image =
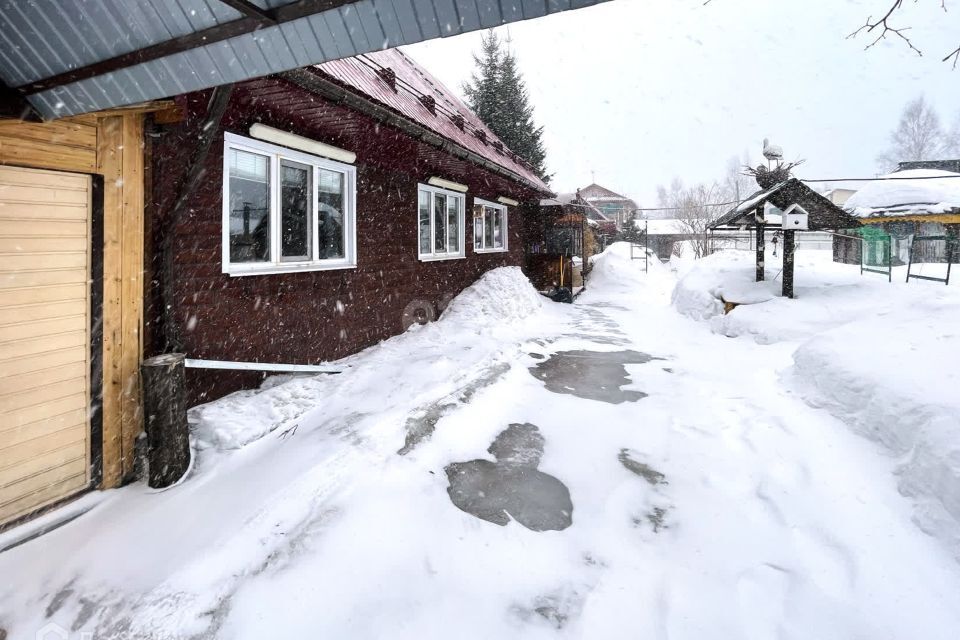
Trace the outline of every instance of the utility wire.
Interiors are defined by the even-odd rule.
[[[798,179],[802,182],[814,183],[837,182],[852,182],[881,181],[898,180],[902,181],[909,180],[923,180],[953,178],[960,178],[960,174],[947,176],[916,176],[894,177],[854,178],[812,179]],[[669,211],[688,210],[692,207],[641,207],[628,210],[632,212],[653,211]],[[739,205],[750,200],[753,196],[740,200],[723,202],[698,204],[699,207],[709,207],[735,205]],[[572,206],[586,208],[596,208],[596,205],[583,205],[575,203],[567,203],[567,206]]]
[[[855,182],[878,181],[885,181],[896,180],[900,181],[913,180],[934,180],[960,178],[960,174],[943,176],[910,176],[898,177],[894,174],[890,176],[867,178],[845,178],[823,179],[806,179],[800,178],[799,180],[803,182],[813,183],[836,182]]]

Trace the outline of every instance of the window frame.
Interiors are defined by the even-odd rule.
[[[305,153],[289,148],[225,131],[223,143],[222,210],[221,230],[222,240],[222,273],[232,276],[264,275],[357,268],[356,166]],[[230,150],[236,150],[269,157],[270,213],[270,262],[232,262],[230,258]],[[282,253],[282,185],[281,162],[284,160],[311,167],[311,186],[312,198],[310,212],[309,231],[311,257],[307,260],[284,260]],[[343,176],[343,258],[320,258],[318,236],[319,196],[320,182],[318,172],[322,169],[339,173]]]
[[[479,205],[485,207],[490,207],[501,211],[503,247],[487,247],[477,248],[476,223],[475,215],[472,219],[473,224],[472,228],[474,233],[473,246],[473,252],[482,254],[489,253],[499,253],[509,251],[509,236],[508,232],[509,224],[509,214],[507,205],[479,198],[474,198],[473,203],[475,207]],[[481,235],[484,245],[486,244],[486,220],[485,215],[480,217],[483,221],[484,230]]]
[[[466,209],[466,193],[421,183],[417,186],[416,231],[417,254],[418,260],[425,262],[461,259],[466,257],[465,239]],[[448,200],[452,197],[460,201],[458,216],[458,249],[456,253],[448,251],[441,253],[436,253],[435,195],[444,195]],[[419,203],[421,191],[425,191],[429,194],[429,206],[431,227],[430,244],[434,251],[427,253],[422,253],[420,231],[420,208]],[[445,204],[446,213],[445,237],[449,238],[448,224],[449,220],[449,204]]]

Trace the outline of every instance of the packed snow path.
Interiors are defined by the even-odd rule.
[[[893,459],[822,410],[811,408],[792,393],[784,376],[796,343],[763,344],[721,336],[670,308],[674,276],[662,268],[643,274],[623,255],[608,251],[576,305],[543,305],[519,296],[500,317],[474,318],[490,300],[480,296],[436,322],[357,356],[345,376],[296,380],[209,406],[200,417],[197,466],[186,483],[160,494],[136,486],[91,497],[94,509],[54,532],[0,554],[0,625],[11,638],[29,638],[46,624],[57,624],[73,637],[116,638],[642,638],[679,640],[788,638],[955,639],[960,629],[960,567],[946,550],[911,521],[911,505],[897,490]],[[524,512],[540,490],[520,488],[521,505],[511,502],[511,491],[532,478],[546,487],[545,514]],[[508,497],[468,492],[478,479],[454,480],[479,468],[487,475],[480,480]]]

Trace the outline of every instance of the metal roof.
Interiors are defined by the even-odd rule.
[[[533,170],[506,147],[482,121],[446,87],[402,51],[394,49],[329,62],[316,66],[320,71],[336,81],[393,110],[466,149],[521,176],[541,191],[550,192],[549,188]],[[395,89],[377,73],[382,69],[390,69],[395,75]],[[420,96],[432,96],[436,103],[433,112],[421,100]],[[454,121],[457,115],[463,118],[462,128]]]
[[[443,37],[593,5],[605,0],[343,0],[0,0],[0,78],[4,96],[24,96],[42,117],[49,119],[138,103],[438,37]]]

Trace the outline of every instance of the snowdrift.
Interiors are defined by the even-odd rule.
[[[960,362],[960,290],[922,283],[887,282],[884,278],[861,276],[857,267],[832,263],[829,252],[801,251],[797,253],[797,297],[792,301],[779,296],[779,262],[767,255],[767,282],[755,283],[753,252],[726,251],[698,261],[678,283],[672,296],[675,309],[689,317],[708,322],[712,332],[732,337],[747,336],[762,344],[796,342],[792,365],[783,375],[786,384],[796,388],[809,405],[827,410],[854,431],[879,444],[889,454],[897,457],[896,470],[899,490],[914,501],[914,520],[923,530],[940,540],[960,559],[960,377],[956,363]],[[743,303],[724,316],[722,300]]]
[[[444,311],[440,321],[445,323],[489,324],[499,322],[513,322],[521,320],[535,313],[543,307],[545,300],[534,288],[519,267],[500,267],[487,272],[453,299]]]
[[[681,313],[696,320],[707,320],[724,314],[724,301],[745,305],[756,304],[774,299],[779,293],[780,281],[755,282],[755,257],[752,251],[725,251],[713,254],[695,262],[678,282],[674,290],[672,299],[674,307]],[[720,324],[711,324],[716,332]]]
[[[792,377],[808,403],[826,409],[862,435],[880,444],[898,458],[897,469],[899,491],[915,500],[914,520],[923,530],[944,542],[960,560],[960,375],[956,366],[960,359],[960,302],[933,301],[896,312],[868,318],[827,332],[801,345],[793,355],[795,365]]]
[[[883,278],[861,275],[858,267],[834,263],[830,251],[800,250],[795,255],[795,300],[781,297],[781,258],[766,254],[765,282],[755,282],[755,257],[752,251],[726,250],[697,261],[677,284],[673,294],[673,304],[677,311],[694,319],[708,322],[713,332],[730,337],[748,336],[761,344],[805,340],[817,334],[876,313],[911,305],[913,300],[922,300],[929,289],[915,283],[909,287],[891,286]],[[739,304],[728,314],[723,314],[723,300]]]
[[[388,371],[394,364],[399,369],[415,367],[408,353],[420,354],[425,366],[444,358],[443,344],[451,348],[459,342],[479,340],[478,334],[490,335],[517,330],[518,325],[543,309],[544,301],[518,267],[500,267],[486,273],[451,301],[438,321],[422,325],[414,325],[406,332],[340,361],[351,368],[347,373],[336,375],[275,376],[267,379],[260,389],[240,391],[190,410],[191,433],[198,449],[236,450],[283,426],[293,426],[305,413],[324,405],[328,406],[346,377],[356,380],[358,372]],[[390,380],[372,380],[369,393],[378,394]],[[496,340],[491,339],[490,349],[497,348]]]
[[[655,274],[662,275],[668,273],[666,269],[652,251],[645,264],[650,274],[644,272],[643,249],[638,247],[634,251],[635,259],[631,258],[630,242],[614,242],[601,253],[591,258],[592,269],[588,277],[587,288],[612,289],[619,292],[625,285],[629,285],[630,290],[635,293],[637,286],[648,286],[652,283],[648,275]],[[653,285],[660,280],[654,278]]]

